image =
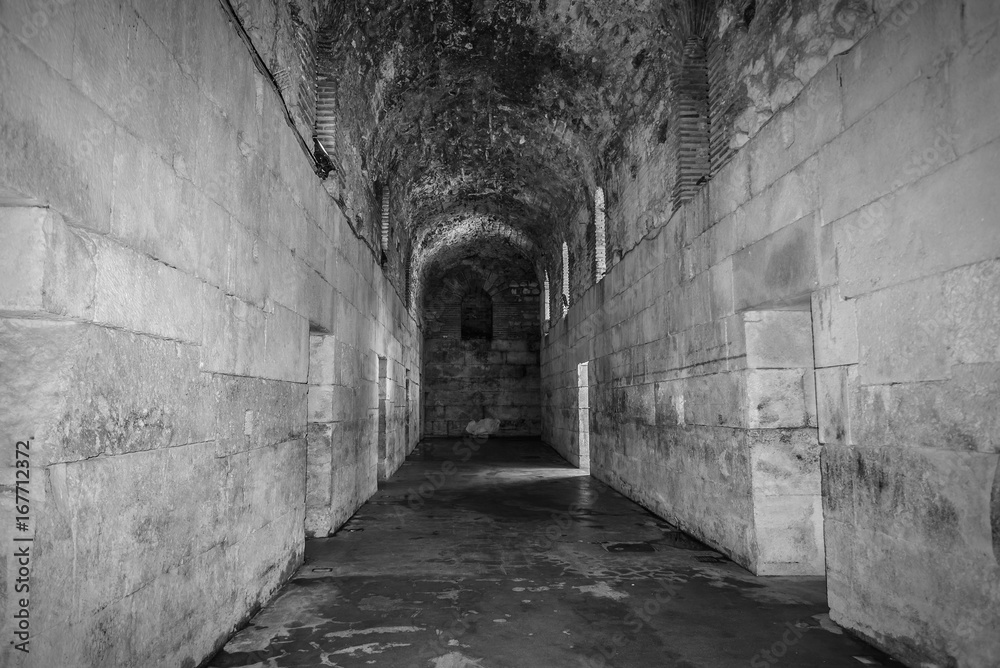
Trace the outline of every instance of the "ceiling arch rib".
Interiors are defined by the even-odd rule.
[[[541,249],[527,234],[504,221],[488,215],[470,215],[458,220],[452,220],[446,225],[423,228],[414,245],[409,277],[409,296],[411,308],[418,312],[423,299],[428,274],[436,269],[446,269],[469,257],[484,259],[510,259],[528,264],[536,275],[541,257]]]

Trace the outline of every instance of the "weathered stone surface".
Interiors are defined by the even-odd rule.
[[[945,52],[957,49],[961,41],[961,25],[962,7],[956,3],[920,2],[906,6],[906,21],[888,20],[876,28],[877,38],[864,40],[843,57],[840,69],[844,92],[844,121],[847,126],[852,125],[921,75],[934,75],[943,64]],[[872,66],[883,62],[893,62],[892,68]]]
[[[867,385],[947,379],[950,375],[952,356],[949,343],[953,336],[940,278],[935,277],[866,295],[857,300],[859,328],[860,360],[859,372],[861,383]]]
[[[787,563],[788,545],[804,545],[779,520],[796,516],[826,534],[811,545],[825,545],[833,617],[915,665],[992,665],[1000,646],[985,637],[982,615],[994,590],[992,483],[967,467],[970,459],[996,456],[997,359],[995,285],[997,247],[992,181],[996,131],[996,47],[991,7],[885,2],[874,9],[886,22],[816,75],[788,108],[746,122],[763,124],[733,161],[709,179],[709,221],[699,217],[700,204],[681,206],[669,221],[609,269],[601,294],[583,284],[584,296],[549,333],[542,354],[543,433],[569,458],[573,452],[573,384],[566,374],[579,362],[590,361],[596,380],[591,446],[593,474],[732,554],[749,567],[759,557]],[[729,532],[730,511],[714,501],[701,462],[680,458],[682,438],[706,437],[716,423],[744,430],[759,423],[771,396],[783,410],[766,416],[769,425],[817,425],[825,456],[807,478],[823,477],[823,510],[810,495],[773,496],[773,514],[752,515],[751,539]],[[791,305],[799,309],[811,300],[814,363],[804,353],[794,367],[808,369],[809,384],[780,377],[781,365],[761,350],[775,338],[745,326],[745,311]],[[657,447],[614,398],[652,380],[656,387]],[[630,325],[650,305],[639,288],[644,275],[656,275],[659,329]],[[633,162],[634,179],[665,178],[661,159],[653,156]],[[870,458],[885,450],[882,483],[870,481]],[[898,476],[905,490],[894,494],[900,506],[882,508],[890,482]],[[959,610],[955,591],[976,588],[975,602]],[[728,421],[720,407],[735,403],[746,412],[743,420]],[[955,509],[957,522],[936,520],[945,497]],[[729,280],[734,294],[732,320],[726,307]],[[732,499],[757,485],[731,486]],[[947,539],[947,566],[935,555]],[[582,326],[596,317],[607,323],[600,329]],[[981,25],[971,26],[970,13],[987,16]],[[992,473],[996,463],[983,458],[979,468]],[[949,620],[934,619],[933,610],[949,610]],[[689,497],[703,501],[702,508],[689,508]],[[743,191],[748,162],[750,193]],[[815,418],[804,406],[816,403]]]
[[[842,299],[837,286],[816,291],[812,296],[812,316],[815,358],[815,364],[817,368],[851,364],[858,363],[858,329],[855,301]]]
[[[820,184],[820,196],[825,221],[835,221],[877,199],[919,179],[954,158],[954,153],[949,151],[952,128],[946,88],[940,76],[917,79],[841,133],[820,155],[819,170],[825,175]],[[924,151],[939,146],[937,157],[928,165],[920,158]],[[914,108],[922,109],[920,114],[909,113]],[[877,151],[868,150],[875,146],[879,147]]]
[[[758,551],[751,570],[758,575],[819,575],[825,573],[825,558],[822,528],[822,507],[819,495],[784,495],[754,497],[754,518]]]
[[[841,290],[843,296],[849,298],[911,280],[934,275],[965,265],[993,259],[1000,240],[1000,226],[997,219],[1000,208],[1000,192],[977,176],[1000,169],[1000,142],[994,142],[945,165],[939,165],[954,149],[940,144],[929,144],[915,156],[914,169],[933,171],[920,181],[835,223],[835,235],[842,279]],[[942,226],[940,221],[950,221],[950,225]]]
[[[216,458],[211,442],[58,465],[50,469],[46,503],[36,538],[37,559],[32,591],[37,591],[38,654],[46,661],[65,661],[72,666],[126,661],[128,656],[139,655],[156,661],[174,652],[178,661],[211,648],[218,635],[210,630],[217,615],[231,624],[238,622],[240,609],[261,600],[246,600],[249,587],[262,586],[264,592],[274,591],[282,573],[263,574],[277,562],[285,573],[301,559],[301,526],[303,489],[295,470],[304,468],[304,447],[294,442],[268,448],[261,461],[230,462]],[[184,592],[187,585],[214,594],[195,604]],[[226,512],[229,494],[241,498],[240,513]],[[88,578],[75,578],[72,565],[92,573]],[[176,634],[162,634],[163,623],[180,631]],[[117,518],[111,527],[104,518],[110,512]],[[203,500],[199,505],[184,502],[192,496]],[[204,494],[210,489],[224,490],[224,494]],[[176,509],[171,515],[161,512],[164,506]],[[61,642],[45,642],[60,633]],[[149,608],[161,611],[155,617],[148,614]]]
[[[853,564],[832,563],[829,575],[830,598],[841,606],[831,612],[835,621],[873,637],[876,642],[907,659],[920,656],[967,665],[990,665],[998,654],[987,629],[995,628],[997,621],[998,574],[990,543],[990,481],[997,456],[913,448],[853,448],[835,465],[855,481],[854,510],[857,519],[848,529],[863,540],[854,540]],[[929,567],[928,561],[944,561],[950,566],[937,572],[937,577],[912,582],[912,573]],[[926,631],[917,638],[906,631],[917,624]],[[901,601],[908,601],[905,612],[899,613]],[[934,557],[928,556],[927,545],[934,547]],[[828,487],[824,494],[836,493],[837,487]],[[872,596],[873,589],[883,593]]]
[[[31,668],[157,664],[196,666],[282,582],[302,557],[308,489],[311,507],[317,498],[306,458],[355,461],[340,468],[339,506],[328,506],[327,534],[375,490],[375,422],[367,409],[376,391],[367,360],[388,351],[412,374],[411,396],[420,396],[420,344],[411,315],[335,202],[330,201],[287,124],[274,91],[264,84],[220,6],[184,0],[168,7],[142,2],[32,5],[18,1],[0,7],[0,146],[0,238],[0,393],[9,409],[0,413],[0,432],[34,439],[32,506],[37,551],[32,574],[32,654],[23,657],[6,642],[0,647],[0,664]],[[363,404],[334,448],[318,451],[306,440],[310,321],[316,320],[349,344],[337,365],[341,385],[356,387]],[[396,468],[421,429],[415,402],[394,407],[389,470]],[[329,257],[338,257],[336,280],[342,299],[313,314],[311,274],[334,276]],[[9,558],[0,563],[0,597],[7,601],[12,585]],[[1,468],[3,508],[12,507],[11,468]],[[25,17],[45,19],[37,34],[21,35]],[[10,620],[0,623],[9,638]]]
[[[816,160],[810,160],[779,179],[764,191],[756,194],[744,206],[744,215],[737,219],[740,223],[735,230],[737,248],[745,248],[807,216],[816,210],[819,204],[816,180]]]
[[[71,7],[56,6],[49,8],[39,16],[37,7],[28,0],[18,0],[5,3],[0,9],[0,23],[15,37],[28,46],[34,53],[67,80],[72,74],[73,43],[72,36],[75,25],[75,14]]]
[[[814,154],[843,131],[843,113],[842,90],[838,68],[827,66],[821,70],[809,81],[796,104],[789,107],[776,114],[749,143],[745,152],[749,153],[751,182],[754,194],[759,193]],[[781,146],[781,150],[775,150],[775,146]]]
[[[816,383],[817,418],[819,433],[819,442],[825,444],[847,445],[856,443],[854,432],[856,416],[851,401],[858,390],[857,365],[818,368],[815,373]]]
[[[94,256],[96,275],[93,320],[99,323],[192,343],[201,343],[204,309],[203,301],[203,284],[192,276],[134,251],[102,239],[94,239],[96,250]]]
[[[2,242],[0,253],[0,310],[27,315],[42,312],[56,316],[85,317],[92,316],[95,286],[94,243],[85,233],[67,226],[59,214],[47,208],[0,208]]]
[[[1000,363],[1000,328],[989,325],[1000,321],[1000,260],[992,260],[957,269],[945,275],[944,298],[947,303],[947,321],[950,326],[952,356],[956,364]]]
[[[956,121],[956,149],[961,154],[969,152],[996,139],[1000,134],[1000,124],[990,109],[995,109],[1000,97],[1000,74],[995,66],[1000,50],[1000,43],[996,38],[996,6],[988,0],[976,0],[964,6],[966,43],[949,66],[953,72],[949,79]]]
[[[300,439],[304,436],[306,419],[306,387],[300,384],[262,379],[215,375],[212,383],[216,404],[215,438],[220,456]]]
[[[744,313],[747,368],[813,368],[813,343],[811,315],[808,311],[748,311]]]
[[[41,464],[162,448],[216,439],[214,393],[208,378],[197,373],[197,353],[191,346],[91,325],[35,320],[4,320],[3,325],[4,375],[12,392],[5,433],[32,433],[41,442]]]
[[[933,384],[907,383],[862,387],[854,395],[856,404],[852,409],[852,428],[858,443],[881,443],[900,447],[911,445],[957,451],[1000,452],[1000,440],[997,436],[998,414],[996,407],[1000,398],[1000,365],[995,364],[955,365],[950,379]]]
[[[798,302],[806,297],[818,286],[817,259],[815,236],[816,223],[813,216],[808,216],[740,251],[734,257],[734,283],[736,287],[736,310]]]
[[[58,208],[68,221],[105,233],[109,228],[112,193],[112,163],[115,150],[114,124],[96,104],[44,65],[22,42],[6,31],[0,37],[0,114],[4,131],[0,135],[5,159],[0,168],[0,183]],[[65,10],[75,14],[75,6]]]
[[[815,426],[815,403],[813,374],[803,369],[756,369],[748,371],[746,384],[747,390],[746,407],[747,411],[747,426],[751,428],[781,428]]]
[[[754,556],[752,570],[759,575],[823,574],[825,567],[819,457],[820,449],[813,430],[767,430],[748,431],[752,472],[754,520],[757,551]]]

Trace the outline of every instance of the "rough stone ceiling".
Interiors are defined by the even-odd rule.
[[[320,30],[325,46],[319,63],[338,84],[340,113],[363,117],[357,139],[362,165],[372,180],[386,178],[403,193],[405,223],[416,241],[426,227],[452,227],[469,217],[486,216],[502,221],[527,236],[534,247],[550,254],[561,242],[563,232],[621,150],[622,135],[640,119],[649,124],[667,117],[670,65],[680,52],[683,36],[709,3],[657,0],[335,0]],[[485,233],[490,226],[464,227],[470,234]],[[415,255],[427,244],[414,243]]]

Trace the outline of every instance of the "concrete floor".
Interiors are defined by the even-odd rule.
[[[589,476],[583,475],[538,441],[492,439],[482,444],[443,439],[422,442],[395,476],[334,537],[307,541],[305,564],[282,591],[208,665],[219,668],[238,666],[410,666],[423,668],[502,667],[630,667],[901,666],[840,630],[828,617],[823,579],[802,577],[757,578]]]

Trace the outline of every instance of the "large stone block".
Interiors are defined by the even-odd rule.
[[[905,21],[892,15],[873,30],[869,36],[858,43],[839,61],[843,90],[845,125],[852,125],[920,76],[934,76],[946,64],[950,54],[957,50],[961,42],[961,4],[949,2],[918,2],[907,5],[917,11],[905,12]]]
[[[805,575],[822,576],[826,572],[821,500],[819,495],[785,495],[781,496],[754,496],[754,519],[758,549],[752,570],[757,575]]]
[[[114,111],[119,108],[126,92],[124,75],[129,59],[129,35],[137,30],[138,17],[131,6],[110,0],[97,0],[85,6],[75,4],[76,20],[72,81],[86,96],[107,111]]]
[[[820,450],[815,431],[811,429],[752,429],[747,434],[755,502],[763,497],[774,497],[810,495],[819,497],[821,493]]]
[[[747,311],[742,314],[745,330],[747,368],[813,368],[813,350],[811,314],[807,311],[777,310],[768,311]]]
[[[948,151],[952,143],[953,129],[947,86],[939,76],[914,81],[841,134],[819,153],[819,173],[824,175],[820,183],[823,222],[832,222],[891,192],[918,179],[954,158],[954,153]],[[923,153],[939,146],[934,161],[925,161]],[[912,113],[913,109],[920,109],[922,113]]]
[[[952,333],[947,317],[947,305],[944,299],[941,278],[934,277],[876,292],[857,299],[858,318],[864,325],[859,331],[860,357],[860,381],[864,385],[947,379],[950,374],[951,359],[950,344]]]
[[[864,635],[908,662],[931,661],[941,664],[978,666],[995,664],[1000,654],[1000,640],[993,631],[1000,622],[1000,581],[991,544],[990,479],[997,464],[996,454],[963,453],[911,447],[901,448],[878,446],[854,449],[854,460],[846,465],[854,481],[857,520],[852,533],[839,538],[853,541],[852,564],[830,564],[837,580],[831,582],[831,615],[837,622]],[[847,573],[853,578],[853,591],[846,579]]]
[[[1000,24],[997,20],[997,5],[991,0],[975,0],[964,5],[966,44],[954,57],[949,64],[950,71],[951,97],[955,110],[957,142],[956,146],[959,153],[963,154],[994,140],[1000,135],[1000,121],[993,112],[1000,103],[1000,71],[994,66],[1000,56]]]
[[[196,273],[198,266],[200,226],[186,206],[184,183],[160,156],[127,132],[119,129],[116,134],[117,148],[113,162],[114,196],[111,220],[111,233],[124,244],[138,251],[189,273]],[[224,227],[211,242],[225,244],[228,230]]]
[[[856,520],[855,511],[856,507],[855,496],[856,456],[852,448],[826,444],[821,449],[821,478],[824,503],[824,522],[836,521],[852,531]],[[829,549],[837,548],[843,553],[854,541],[854,537],[850,535],[850,540],[833,540],[828,537],[826,543]],[[828,563],[829,568],[849,567],[849,563],[829,558]]]
[[[842,89],[837,64],[832,62],[817,73],[790,106],[772,116],[770,121],[760,130],[743,151],[750,153],[750,174],[752,191],[755,195],[768,188],[780,178],[810,157],[843,131]]]
[[[843,297],[849,298],[877,289],[935,274],[965,265],[995,258],[1000,246],[1000,190],[981,175],[1000,171],[1000,141],[996,141],[942,167],[931,157],[942,156],[952,149],[946,147],[941,151],[928,146],[930,151],[923,163],[928,171],[927,177],[836,223],[835,231]]]
[[[200,342],[202,336],[203,314],[203,283],[192,276],[167,265],[103,239],[95,239],[96,251],[94,257],[96,275],[93,317],[96,322],[187,342]]]
[[[169,49],[144,21],[138,20],[128,36],[128,64],[123,69],[120,87],[108,100],[96,100],[117,123],[169,163],[174,163],[180,176],[188,177],[187,167],[205,147],[198,144],[196,133],[191,131],[199,126],[200,118],[210,107],[205,104],[196,82],[184,72]]]
[[[296,313],[305,316],[309,313],[308,308],[307,277],[311,270],[288,249],[280,246],[272,247],[265,243],[262,252],[264,260],[261,267],[267,287],[268,296],[277,303]]]
[[[73,34],[75,27],[75,16],[74,7],[70,4],[57,2],[50,5],[39,5],[29,0],[12,0],[0,6],[0,23],[11,35],[22,42],[64,78],[69,79],[72,73],[73,41]]]
[[[108,231],[112,194],[112,162],[115,149],[114,124],[105,113],[65,80],[49,69],[17,39],[8,33],[0,35],[0,121],[4,129],[0,136],[0,151],[4,156],[0,169],[0,186],[15,190],[43,204],[54,207],[75,224],[103,232]]]
[[[266,314],[260,309],[237,298],[226,295],[222,290],[205,287],[206,316],[201,349],[201,369],[206,371],[247,376],[258,375],[263,364]]]
[[[79,354],[78,348],[84,338],[85,326],[71,321],[48,321],[36,319],[0,319],[0,347],[5,351],[0,360],[0,397],[6,407],[0,415],[0,430],[11,438],[22,440],[30,438],[37,440],[32,458],[35,465],[42,466],[58,457],[59,451],[50,435],[66,401],[67,379]],[[5,476],[14,470],[7,464],[3,470]]]
[[[311,332],[324,333],[334,331],[334,297],[336,293],[333,287],[319,274],[315,272],[308,272],[305,278],[306,284],[305,306],[307,310],[306,314],[309,320]]]
[[[39,632],[32,646],[33,665],[123,665],[143,656],[149,662],[189,662],[210,652],[229,629],[263,601],[302,559],[301,482],[271,461],[258,461],[257,491],[266,491],[274,505],[261,508],[259,494],[236,493],[241,514],[265,512],[276,518],[256,530],[231,537],[216,532],[219,542],[201,549],[213,526],[232,527],[218,502],[227,497],[201,494],[210,478],[217,490],[226,462],[203,450],[211,444],[202,444],[198,455],[194,447],[91,460],[51,468],[46,521],[37,543],[36,565],[47,564],[32,581],[33,625]],[[276,473],[299,490],[275,495],[268,490],[277,486],[259,479]],[[97,567],[87,579],[76,578],[73,569],[93,560],[117,565],[113,570]],[[302,461],[286,448],[275,453],[278,462]],[[95,531],[101,539],[77,545],[73,539]],[[300,499],[290,507],[278,508],[284,499]],[[151,479],[171,479],[171,485],[150,484]],[[82,519],[71,517],[77,509],[86,515]],[[189,468],[182,465],[189,459],[198,465]],[[163,627],[174,629],[176,633],[162,634]]]
[[[852,401],[858,390],[857,365],[818,368],[815,373],[816,385],[817,417],[820,443],[844,445],[855,443],[853,407]]]
[[[216,433],[213,394],[207,378],[198,374],[197,352],[192,346],[103,327],[36,320],[5,320],[1,337],[6,353],[2,367],[4,386],[13,392],[1,423],[6,433],[32,435],[41,443],[37,460],[40,464],[169,447],[214,440]]]
[[[322,423],[331,422],[344,422],[356,419],[359,412],[365,410],[364,399],[353,386],[309,386],[309,421]]]
[[[225,463],[215,458],[212,442],[60,464],[50,467],[46,504],[38,510],[36,544],[38,552],[33,585],[37,583],[43,604],[34,612],[43,631],[71,625],[82,610],[92,614],[149,583],[169,567],[209,549],[218,539],[221,508],[214,502],[198,503],[206,491],[221,487],[225,473]],[[82,569],[91,575],[85,579],[73,576]]]
[[[727,258],[710,268],[711,301],[711,319],[716,320],[733,315],[735,311],[735,292],[733,278],[733,263],[731,258]]]
[[[302,438],[305,430],[307,401],[306,387],[298,383],[223,375],[217,375],[212,380],[216,401],[216,440],[219,456],[270,446]]]
[[[1000,329],[996,325],[1000,320],[1000,260],[991,260],[954,270],[945,275],[944,295],[947,305],[947,319],[954,337],[951,347],[952,356],[956,363],[972,364],[1000,362]]]
[[[816,222],[814,216],[808,216],[738,252],[734,257],[734,283],[736,290],[736,310],[793,303],[806,299],[818,287],[816,242],[815,237]]]
[[[747,426],[751,428],[782,428],[816,426],[813,372],[809,370],[799,369],[753,369],[747,371],[746,386]]]
[[[221,287],[225,287],[227,293],[260,308],[264,307],[265,300],[269,293],[269,263],[274,261],[273,249],[256,233],[246,228],[243,224],[233,221],[229,224],[229,238],[227,243],[223,245],[224,253],[225,281]],[[199,195],[208,206],[228,217],[228,213],[212,200]]]
[[[817,182],[817,165],[814,159],[807,161],[779,179],[762,192],[756,193],[744,207],[745,215],[737,219],[736,240],[736,248],[744,248],[790,225],[817,210],[819,206]]]
[[[922,382],[860,387],[852,393],[852,428],[856,441],[861,444],[878,443],[897,447],[918,446],[946,450],[1000,453],[1000,413],[995,409],[1000,403],[1000,364],[954,365],[950,379],[932,383]]]
[[[689,424],[694,425],[740,427],[746,425],[746,411],[744,407],[746,381],[744,373],[722,373],[689,378],[682,381],[671,382],[675,389],[670,394],[663,394],[661,385],[661,395],[657,397],[657,412],[663,411],[668,425],[678,420],[680,425]]]
[[[841,365],[856,364],[859,358],[858,329],[855,301],[842,299],[838,286],[833,286],[816,291],[812,296],[813,345],[815,356],[815,364],[817,368]]]
[[[301,383],[305,383],[308,377],[309,349],[309,324],[306,318],[275,303],[273,312],[265,319],[265,353],[263,366],[259,373],[262,377]]]
[[[307,467],[307,441],[303,438],[268,445],[232,455],[234,469],[238,466],[245,466],[246,474],[242,492],[237,498],[242,499],[243,509],[236,502],[228,507],[244,517],[242,522],[229,521],[227,528],[234,542],[273,523],[279,522],[290,513],[298,514],[300,523],[304,504]],[[303,529],[301,523],[290,528],[293,535],[301,542]],[[241,527],[246,527],[246,533],[240,533]]]
[[[315,334],[310,336],[309,381],[310,385],[330,385],[335,383],[336,376],[335,372],[337,359],[337,338],[333,335]]]
[[[750,197],[750,165],[747,152],[739,152],[716,174],[709,180],[708,191],[708,219],[714,223],[720,221],[746,202]]]
[[[48,313],[59,316],[86,318],[92,314],[96,270],[94,264],[94,245],[87,235],[67,226],[60,215],[49,209],[35,208],[1,208],[0,216],[0,310],[22,314]]]

